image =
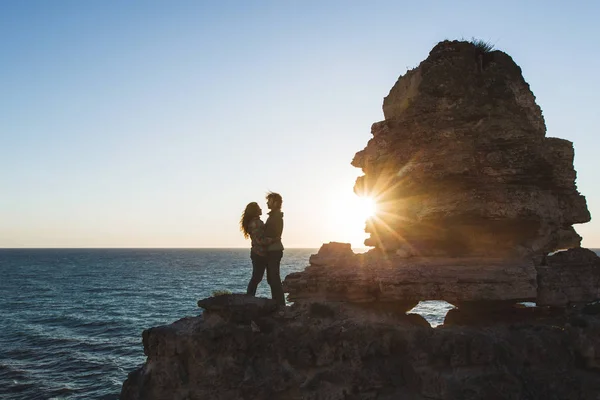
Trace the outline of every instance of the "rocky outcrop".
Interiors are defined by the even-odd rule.
[[[291,301],[340,301],[352,303],[373,303],[372,307],[393,304],[407,312],[421,300],[442,300],[464,309],[476,309],[487,314],[490,309],[525,301],[535,302],[540,306],[563,306],[588,303],[600,299],[600,258],[591,250],[579,248],[557,253],[546,258],[542,265],[535,265],[532,260],[523,259],[460,257],[402,257],[375,249],[363,254],[354,254],[349,244],[329,243],[322,246],[318,253],[310,258],[310,265],[303,271],[289,274],[284,281],[284,287]]]
[[[230,294],[226,295],[219,295],[211,297],[198,301],[198,306],[204,309],[203,315],[204,321],[210,324],[218,324],[222,322],[249,322],[270,314],[277,310],[277,303],[271,299],[253,297],[242,294]]]
[[[515,259],[462,257],[418,257],[406,258],[376,250],[363,254],[353,254],[349,244],[331,243],[322,246],[318,253],[310,258],[310,266],[303,271],[288,275],[283,283],[290,301],[341,301],[355,303],[403,303],[406,307],[406,311],[422,300],[443,300],[456,305],[466,302],[501,301],[535,301],[537,295],[536,268],[531,260]]]
[[[600,298],[600,258],[592,250],[577,248],[555,254],[548,257],[545,265],[537,266],[538,276],[538,295],[536,300],[538,305],[563,306],[567,304],[592,302]]]
[[[367,311],[344,303],[317,303],[296,305],[281,312],[272,312],[266,300],[263,308],[250,298],[252,305],[247,308],[241,294],[230,302],[226,294],[220,300],[225,305],[210,309],[210,313],[221,314],[221,323],[209,324],[200,317],[185,318],[170,325],[152,328],[143,332],[144,351],[148,358],[143,366],[129,374],[121,393],[121,400],[188,399],[248,400],[253,399],[291,400],[296,399],[379,399],[595,399],[600,391],[600,314],[573,308],[563,315],[531,315],[526,322],[507,322],[499,319],[476,326],[446,325],[435,329],[392,313]],[[248,308],[257,312],[252,320],[228,319],[232,315],[242,315]]]
[[[425,61],[399,78],[383,103],[384,121],[373,124],[371,131],[373,135],[366,148],[355,155],[352,164],[365,173],[356,180],[355,192],[376,197],[380,211],[366,226],[370,237],[365,243],[387,251],[422,256],[538,257],[560,249],[578,247],[581,239],[571,225],[590,221],[585,199],[576,189],[572,142],[565,140],[545,137],[546,129],[541,111],[519,68],[510,56],[500,51],[486,52],[470,42],[444,41],[434,47]]]
[[[487,52],[473,43],[445,41],[435,46],[426,60],[399,79],[383,102],[385,120],[372,126],[373,137],[352,162],[366,174],[357,180],[354,191],[376,197],[380,211],[367,225],[369,252],[355,255],[349,244],[329,243],[321,248],[304,271],[288,275],[283,284],[294,306],[281,308],[271,300],[235,294],[199,300],[204,314],[142,332],[146,363],[127,377],[121,393],[121,400],[187,399],[359,400],[424,399],[597,399],[600,392],[600,303],[600,257],[579,246],[580,239],[571,226],[591,219],[584,198],[576,190],[572,143],[565,140],[545,137],[545,122],[519,67],[502,51]],[[444,325],[433,329],[421,316],[405,313],[422,300],[444,300],[457,306],[447,314]],[[523,301],[536,301],[538,308],[514,304]],[[571,248],[549,256],[550,251]]]

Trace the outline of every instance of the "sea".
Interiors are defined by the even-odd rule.
[[[197,316],[201,314],[196,302],[222,290],[244,293],[251,274],[249,249],[0,249],[0,399],[117,399],[127,374],[145,362],[141,334],[144,329],[173,322],[187,316]],[[286,249],[281,264],[282,279],[289,273],[303,270],[308,264],[309,255],[317,253],[317,249]],[[444,302],[429,301],[420,303],[412,312],[419,313],[434,326],[441,324],[446,313],[452,306]],[[257,290],[257,296],[271,297],[268,285],[265,278]]]

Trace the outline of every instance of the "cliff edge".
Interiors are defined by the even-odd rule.
[[[549,309],[518,308],[475,321],[449,313],[443,326],[433,329],[419,315],[407,315],[390,310],[371,310],[345,303],[316,303],[295,305],[277,313],[271,300],[250,298],[245,295],[224,295],[200,301],[205,309],[204,316],[186,318],[169,325],[149,329],[143,332],[144,351],[148,358],[144,365],[129,375],[123,386],[121,400],[187,399],[245,400],[262,399],[284,400],[301,399],[327,400],[458,399],[597,399],[600,391],[600,305],[573,308],[558,313]]]

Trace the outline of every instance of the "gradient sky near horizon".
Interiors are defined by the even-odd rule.
[[[575,226],[586,247],[600,247],[600,197],[598,181],[600,138],[600,53],[596,50],[600,39],[599,1],[326,1],[111,1],[39,1],[5,0],[0,3],[0,199],[0,247],[249,247],[238,230],[239,215],[248,201],[264,203],[264,194],[271,189],[284,195],[285,229],[284,244],[290,247],[319,247],[323,242],[340,241],[361,245],[364,222],[351,217],[356,199],[351,187],[361,172],[349,165],[355,153],[367,145],[371,123],[382,120],[381,102],[399,76],[420,63],[439,40],[477,37],[489,41],[518,62],[544,113],[548,135],[574,141],[578,189],[586,196],[593,222]]]

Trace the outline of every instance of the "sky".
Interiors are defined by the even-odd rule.
[[[349,165],[355,153],[366,146],[372,123],[383,120],[382,101],[399,76],[425,59],[433,46],[441,40],[479,37],[511,55],[520,66],[543,111],[548,135],[574,141],[578,190],[586,196],[593,222],[575,226],[586,247],[600,247],[600,190],[598,186],[600,115],[599,1],[328,1],[252,1],[229,1],[3,0],[0,6],[0,247],[249,247],[237,224],[247,202],[258,201],[267,212],[264,197],[269,190],[283,194],[285,219],[284,246],[316,248],[329,241],[351,242],[357,248],[365,237],[353,185],[361,171]]]

